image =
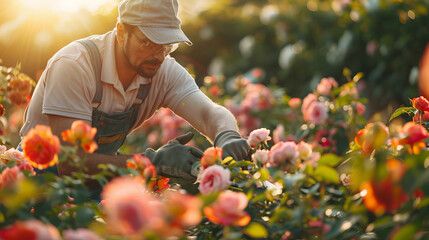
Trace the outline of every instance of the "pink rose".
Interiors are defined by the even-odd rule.
[[[366,106],[363,104],[359,102],[356,104],[356,110],[357,114],[361,116],[364,115],[364,114],[366,110]]]
[[[257,129],[251,132],[247,141],[250,146],[251,147],[253,148],[258,146],[258,145],[262,143],[266,143],[267,141],[271,140],[271,137],[269,136],[270,132],[270,130],[265,128],[259,128],[261,129]]]
[[[278,124],[276,128],[273,131],[273,142],[276,144],[277,143],[285,140],[284,133],[285,129],[284,131],[284,126],[282,124]]]
[[[101,194],[103,201],[103,205],[106,216],[106,221],[108,229],[113,233],[131,237],[138,236],[146,230],[156,231],[162,228],[164,224],[162,203],[146,190],[142,182],[137,179],[128,177],[117,177],[105,185],[105,186]]]
[[[308,121],[317,125],[323,124],[328,118],[328,114],[326,106],[323,103],[319,102],[313,102],[308,110]]]
[[[252,155],[252,160],[259,163],[263,166],[264,165],[268,162],[268,153],[270,153],[266,150],[255,150],[257,151],[253,154]]]
[[[303,100],[302,106],[301,110],[305,121],[309,121],[308,116],[308,111],[311,105],[315,102],[317,102],[317,96],[313,94],[308,94]]]
[[[71,229],[66,230],[63,232],[63,236],[64,240],[103,240],[103,238],[102,238],[90,230],[88,229],[80,228],[75,230]]]
[[[14,148],[11,148],[5,152],[3,153],[8,155],[11,160],[15,160],[18,163],[24,162],[28,162],[28,159],[24,157],[24,154],[20,151]]]
[[[316,91],[320,94],[324,96],[328,96],[329,95],[332,88],[334,88],[338,87],[338,83],[336,82],[334,78],[330,77],[328,78],[322,78],[321,82],[318,84],[317,89]]]
[[[311,145],[302,141],[297,145],[297,146],[299,154],[299,157],[304,160],[310,158],[310,157],[312,153],[312,149]]]
[[[223,226],[244,226],[248,224],[251,219],[248,213],[244,211],[248,204],[248,200],[245,194],[241,192],[235,192],[227,190],[221,193],[215,203],[203,209],[204,213],[211,222],[217,223]]]
[[[209,167],[202,171],[201,175],[199,178],[200,184],[198,188],[200,192],[204,195],[224,190],[228,188],[230,184],[230,173],[229,169],[225,169],[222,167],[218,165],[213,165]]]
[[[297,159],[299,155],[298,149],[296,144],[293,142],[279,142],[271,148],[268,157],[268,161],[271,166],[278,167],[285,170],[286,171],[291,171],[296,169],[297,165]]]

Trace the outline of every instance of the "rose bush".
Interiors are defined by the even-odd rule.
[[[190,194],[178,184],[170,183],[168,178],[159,177],[149,159],[137,154],[127,161],[127,168],[117,168],[111,165],[100,165],[101,173],[94,175],[77,172],[71,176],[58,177],[50,173],[35,174],[35,168],[41,169],[67,159],[80,170],[87,159],[80,159],[76,153],[81,148],[90,152],[96,148],[93,142],[94,130],[83,122],[77,122],[60,136],[75,145],[62,146],[47,126],[38,126],[23,138],[23,154],[11,146],[0,145],[0,239],[168,239],[172,237],[183,239],[423,239],[428,237],[429,190],[428,165],[429,153],[426,149],[428,124],[423,117],[426,112],[426,101],[420,98],[411,101],[411,106],[398,109],[392,115],[392,123],[372,122],[367,124],[362,114],[365,99],[360,98],[355,86],[362,75],[352,76],[345,70],[346,84],[340,85],[332,78],[324,78],[314,90],[303,99],[288,97],[281,88],[274,86],[267,87],[242,78],[235,79],[231,97],[227,96],[226,83],[214,77],[208,77],[204,89],[221,103],[225,104],[236,116],[243,134],[251,147],[248,161],[237,161],[230,157],[222,159],[222,149],[211,146],[204,148],[207,143],[196,140],[193,144],[205,149],[203,159],[193,167],[201,169],[196,185],[200,193]],[[156,114],[138,133],[150,133],[153,129],[156,135],[146,135],[145,144],[160,144],[164,136],[174,136],[170,127],[189,128],[170,112],[161,110],[162,119]],[[101,203],[92,200],[87,180],[97,180],[103,187]],[[403,122],[397,117],[408,113],[414,122]],[[142,138],[134,138],[137,144],[142,142]],[[131,143],[122,149],[131,148]]]

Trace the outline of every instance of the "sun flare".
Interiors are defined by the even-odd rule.
[[[44,11],[49,11],[57,13],[62,13],[66,12],[71,13],[75,13],[81,10],[96,11],[105,4],[114,3],[116,4],[117,0],[89,0],[91,1],[85,0],[19,0],[22,4],[24,6],[28,8],[33,11],[43,10]]]

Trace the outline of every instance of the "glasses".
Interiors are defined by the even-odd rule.
[[[147,38],[143,39],[144,38],[141,38],[134,33],[134,31],[131,31],[132,35],[134,35],[140,43],[139,46],[140,49],[148,51],[154,51],[154,53],[157,53],[161,51],[161,49],[165,56],[173,52],[178,48],[179,44],[180,43],[166,44],[158,44],[154,43]]]

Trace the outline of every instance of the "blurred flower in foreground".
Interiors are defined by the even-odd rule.
[[[81,228],[79,229],[75,229],[77,230],[71,229],[66,230],[63,232],[63,236],[64,240],[103,240],[103,238],[102,238],[90,230],[88,229]]]
[[[202,171],[201,175],[199,177],[200,184],[198,188],[203,195],[213,193],[224,190],[228,188],[230,184],[229,182],[230,178],[230,173],[229,169],[225,169],[222,167],[218,165],[213,165],[209,167]]]
[[[201,222],[202,218],[201,213],[201,209],[203,204],[201,199],[195,196],[179,192],[180,191],[169,191],[165,193],[166,201],[166,211],[168,215],[166,219],[170,219],[170,223],[167,230],[170,236],[179,236],[183,235],[183,230],[188,227],[195,226]]]
[[[221,193],[215,203],[203,209],[204,213],[211,222],[217,223],[226,226],[232,225],[233,226],[245,226],[250,222],[251,218],[248,213],[244,211],[248,203],[248,200],[245,194],[241,192],[235,192],[228,190]]]
[[[367,208],[378,216],[384,214],[385,212],[390,213],[394,211],[400,207],[408,198],[407,193],[403,189],[400,182],[402,177],[406,170],[406,166],[398,160],[392,158],[387,160],[387,176],[381,180],[377,179],[374,179],[368,182],[363,183],[361,187],[362,193],[360,194],[364,195],[364,203]]]
[[[145,189],[144,185],[139,181],[133,178],[127,177],[118,177],[106,184],[101,194],[103,201],[103,206],[107,217],[106,218],[107,228],[114,234],[118,234],[131,237],[137,237],[148,231],[162,228],[164,221],[162,217],[162,208],[159,201]]]
[[[15,240],[59,240],[61,239],[59,231],[53,226],[49,224],[45,224],[38,220],[34,219],[30,219],[26,221],[18,221],[14,223],[14,225],[8,227],[0,230],[0,239]]]
[[[38,125],[32,129],[23,137],[22,142],[22,146],[23,152],[25,157],[29,159],[30,163],[36,168],[41,169],[47,168],[49,166],[54,166],[58,161],[58,155],[57,155],[60,151],[60,142],[58,137],[52,134],[51,128],[46,126]]]
[[[96,134],[97,130],[97,129],[90,126],[86,123],[84,121],[78,120],[76,122],[75,120],[71,126],[71,129],[66,130],[61,133],[63,140],[68,142],[75,143],[79,143],[82,148],[85,151],[91,153],[95,151],[98,147],[97,143],[93,140]]]

